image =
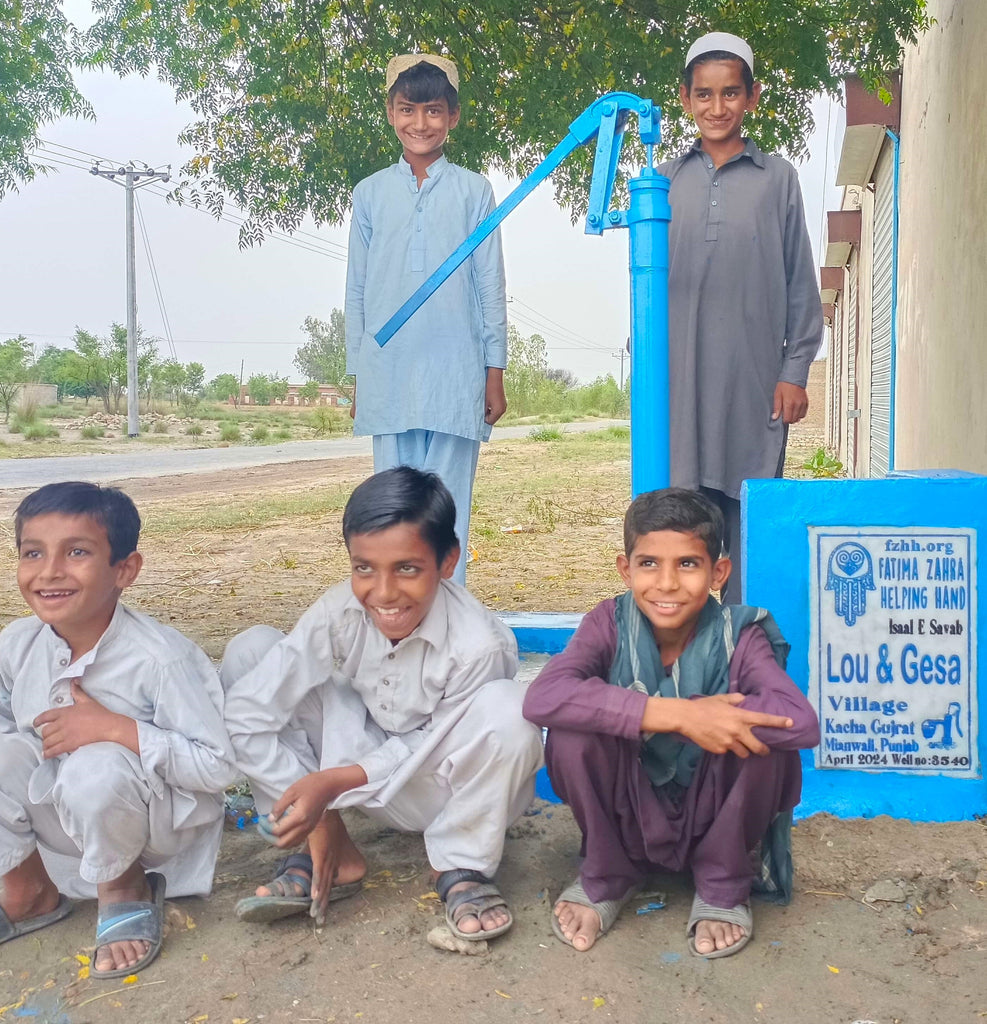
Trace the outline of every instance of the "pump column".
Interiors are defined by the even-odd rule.
[[[629,264],[631,283],[631,485],[634,498],[642,492],[669,486],[670,474],[668,334],[668,230],[671,214],[668,198],[669,180],[650,167],[645,167],[640,176],[629,181],[630,205],[626,218],[629,231]]]

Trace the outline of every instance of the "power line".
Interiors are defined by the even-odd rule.
[[[576,341],[580,341],[593,348],[604,348],[586,337],[547,316],[536,309],[516,296],[510,296],[509,301],[525,307],[533,315],[543,320],[569,335]]]
[[[295,239],[291,235],[272,228],[267,235],[274,240],[288,244],[319,255],[342,262],[346,262],[347,256],[328,249],[321,248],[304,240]],[[183,207],[209,216],[213,219],[219,219],[240,228],[246,222],[247,217],[238,218],[236,215],[225,212],[221,213],[217,218],[212,212],[201,207],[183,204]],[[153,188],[148,191],[153,195],[167,200],[170,195],[167,191]]]
[[[117,160],[85,151],[49,140],[39,138],[39,142],[46,147],[65,150],[85,156],[97,161],[118,165],[122,165],[123,161]]]
[[[163,325],[165,330],[171,356],[177,360],[177,353],[175,349],[170,323],[164,303],[163,294],[153,257],[146,226],[140,204],[135,195],[135,208],[147,259]]]
[[[89,168],[79,164],[69,163],[49,156],[41,155],[42,156],[34,158],[44,162],[32,164],[36,167],[44,167],[50,164],[57,164],[75,169],[88,171]]]
[[[606,346],[587,344],[557,332],[532,319],[525,314],[511,310],[508,315],[511,320],[527,329],[532,330],[542,335],[553,348],[594,352],[600,352],[609,351]],[[552,338],[558,339],[554,342],[550,342]]]
[[[341,244],[299,228],[294,234],[304,236],[299,239],[288,233],[272,228],[267,233],[272,239],[293,245],[307,251],[343,262],[347,259],[347,247]],[[115,166],[123,166],[120,162],[39,138],[40,146],[36,148],[36,160],[91,172],[91,165],[80,159],[61,152],[50,153],[49,147],[56,147],[87,156],[100,163],[105,162]],[[250,214],[234,204],[226,204],[234,207],[238,214],[231,213],[224,209],[218,218],[239,228],[249,219]],[[217,219],[211,211],[191,204],[180,204],[186,208],[206,214],[213,219]],[[171,193],[167,190],[152,187],[149,191],[161,198],[170,199]],[[304,239],[314,239],[310,242]]]

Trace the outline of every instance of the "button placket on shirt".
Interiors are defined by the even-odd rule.
[[[70,692],[71,694],[70,683],[64,674],[64,670],[69,666],[70,658],[67,651],[56,651],[55,654],[52,674],[53,678],[49,693],[51,705],[61,706],[71,703]]]
[[[709,191],[709,203],[707,219],[706,241],[717,241],[720,219],[719,184],[718,174],[720,169],[715,168],[712,162],[704,159],[705,166],[711,177]]]

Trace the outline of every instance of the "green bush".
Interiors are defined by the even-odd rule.
[[[252,430],[250,436],[253,441],[260,442],[267,440],[269,433],[268,428],[263,425],[257,425]]]
[[[35,440],[58,437],[60,432],[51,425],[44,423],[37,423],[27,426],[23,431],[25,439],[30,440]]]
[[[557,427],[550,427],[546,426],[533,429],[529,433],[529,439],[537,441],[560,441],[563,437],[563,432]]]
[[[153,422],[152,432],[158,434],[167,434],[169,431],[169,425],[167,421],[162,419],[158,419]]]
[[[315,434],[320,437],[331,435],[333,432],[335,418],[331,409],[327,406],[315,406],[311,412],[309,418],[309,422]]]
[[[36,423],[38,419],[38,407],[36,402],[30,399],[22,402],[17,411],[16,415],[16,419],[25,427]]]
[[[202,424],[198,422],[190,422],[185,431],[187,435],[195,437],[201,436],[204,432],[204,428]]]
[[[241,440],[241,433],[239,427],[233,423],[228,423],[221,426],[220,436],[220,440],[226,442],[237,442]]]
[[[92,439],[103,438],[105,434],[105,428],[96,424],[87,424],[81,428],[80,434],[83,439]]]
[[[16,415],[8,424],[8,431],[11,433],[20,433],[24,432],[25,426]]]
[[[282,426],[275,432],[274,437],[279,440],[286,440],[292,438],[292,432],[288,426]]]

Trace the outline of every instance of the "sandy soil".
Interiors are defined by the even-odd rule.
[[[351,812],[347,819],[369,862],[368,884],[361,894],[335,906],[323,930],[300,918],[265,927],[237,924],[234,903],[268,875],[278,854],[249,831],[227,830],[211,898],[168,901],[170,930],[161,959],[129,985],[87,978],[78,957],[91,953],[96,905],[81,904],[69,921],[4,946],[0,954],[0,1022],[30,1019],[47,1024],[205,1022],[413,1022],[508,1021],[529,1018],[567,1022],[610,1020],[639,1024],[743,1021],[794,1024],[958,1024],[987,1018],[987,864],[987,831],[981,822],[923,825],[888,819],[841,821],[822,815],[800,822],[793,833],[797,893],[790,907],[755,905],[756,935],[737,958],[709,962],[690,956],[684,934],[691,892],[687,877],[655,878],[665,908],[638,915],[630,904],[615,929],[587,954],[577,954],[554,939],[548,922],[552,899],[577,871],[578,834],[567,808],[538,801],[510,831],[499,879],[516,915],[515,929],[476,958],[438,952],[424,938],[441,919],[420,837],[397,834]],[[352,459],[128,482],[147,520],[148,567],[133,601],[181,627],[216,657],[230,634],[258,620],[287,626],[343,568],[338,516],[346,490],[370,470],[368,460]],[[563,472],[551,506],[531,503],[523,481],[553,455],[549,445],[506,441],[485,449],[480,469],[471,587],[495,607],[584,610],[615,589],[612,564],[627,487],[626,458]],[[242,518],[225,524],[212,510],[218,493],[231,509],[270,497],[321,495],[329,480],[333,488],[304,515],[284,515],[255,528]],[[821,444],[821,414],[793,434],[789,464],[794,468]],[[11,582],[12,556],[0,560],[0,622],[24,611]],[[2,492],[0,511],[5,520],[21,495]],[[522,524],[535,532],[501,535],[507,524]],[[176,508],[189,527],[175,528]]]

